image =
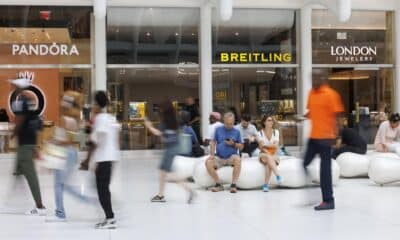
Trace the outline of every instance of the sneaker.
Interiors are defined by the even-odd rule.
[[[315,207],[314,206],[314,210],[318,211],[325,210],[331,210],[335,209],[335,205],[333,201],[331,202],[325,202],[319,203],[321,204]]]
[[[269,185],[268,184],[264,184],[262,187],[262,191],[265,192],[269,192]]]
[[[222,184],[217,183],[214,187],[211,188],[212,193],[213,192],[217,192],[224,191],[224,188]]]
[[[47,209],[45,208],[35,208],[33,209],[26,212],[25,211],[25,215],[34,216],[46,216],[47,214]]]
[[[191,190],[189,194],[189,197],[187,203],[189,204],[193,203],[193,201],[197,196],[196,192],[193,190]]]
[[[278,185],[281,185],[282,183],[282,178],[279,174],[277,177],[276,175],[276,180]]]
[[[63,218],[56,215],[54,215],[47,217],[45,220],[45,222],[66,222],[66,218],[65,217]]]
[[[102,222],[99,223],[95,225],[95,229],[116,229],[117,227],[116,221],[113,217],[112,219],[106,219]]]
[[[237,189],[236,184],[232,183],[230,187],[230,193],[237,193]]]
[[[151,202],[166,202],[165,198],[163,197],[165,196],[161,196],[158,195],[154,196],[151,200]]]

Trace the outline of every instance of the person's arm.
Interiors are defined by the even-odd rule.
[[[193,129],[194,128],[189,127],[189,133],[191,136],[193,145],[194,144],[198,144],[199,142],[196,134]]]
[[[193,125],[192,124],[197,122],[200,121],[200,117],[198,116],[196,116],[193,120],[189,122],[189,125]]]
[[[157,136],[160,137],[163,135],[162,132],[154,127],[153,127],[152,123],[148,120],[146,119],[144,122],[144,123],[146,127],[152,134]]]
[[[386,152],[387,150],[385,143],[385,137],[386,131],[384,125],[386,124],[381,124],[380,127],[379,127],[375,138],[374,145],[377,151],[382,152]]]

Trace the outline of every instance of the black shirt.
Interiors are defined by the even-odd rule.
[[[356,130],[349,128],[343,128],[340,133],[341,138],[342,140],[342,144],[361,148],[366,149],[367,145],[367,143],[366,142]]]
[[[192,105],[186,105],[184,109],[186,111],[190,113],[190,121],[194,120],[195,118],[200,116],[199,111],[196,105],[194,104]],[[197,124],[199,124],[199,122],[194,123]]]
[[[14,102],[13,102],[12,106],[14,113],[17,117],[19,116],[24,118],[24,120],[21,124],[17,133],[19,145],[36,145],[37,140],[37,133],[41,126],[41,121],[39,117],[32,108],[32,104],[30,99],[22,95]]]

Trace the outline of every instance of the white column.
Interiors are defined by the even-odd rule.
[[[213,92],[212,85],[212,28],[211,17],[212,9],[211,5],[208,1],[200,8],[200,74],[200,92],[201,126],[201,132],[203,137],[207,136],[208,132],[208,128],[207,127],[209,123],[208,117],[213,108],[212,95]]]
[[[304,115],[306,112],[306,106],[307,102],[308,94],[312,87],[312,21],[311,23],[312,15],[312,7],[309,5],[303,7],[300,12],[300,32],[301,52],[300,50],[301,58],[301,63],[300,90],[300,102],[298,105],[298,110],[299,114]],[[299,132],[301,141],[298,145],[304,145],[309,135],[310,129],[310,123],[308,120],[303,122],[303,127]]]
[[[394,90],[393,98],[394,96],[393,103],[393,109],[391,109],[395,112],[400,112],[400,60],[400,4],[399,2],[398,7],[395,11],[394,35],[394,39],[393,43],[395,44],[394,49],[395,47],[395,74],[394,85],[393,92]]]
[[[94,61],[95,67],[95,80],[96,84],[94,85],[95,90],[102,90],[107,91],[107,86],[106,63],[106,17],[101,18],[95,17],[94,19],[95,33],[94,31],[95,44],[94,53],[95,57]]]

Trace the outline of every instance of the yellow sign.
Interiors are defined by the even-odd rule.
[[[225,91],[216,91],[215,94],[215,100],[218,101],[223,101],[227,99],[227,92]]]
[[[292,55],[289,53],[262,53],[258,52],[252,53],[226,53],[222,52],[221,54],[220,52],[220,62],[223,63],[291,63],[292,59]]]

